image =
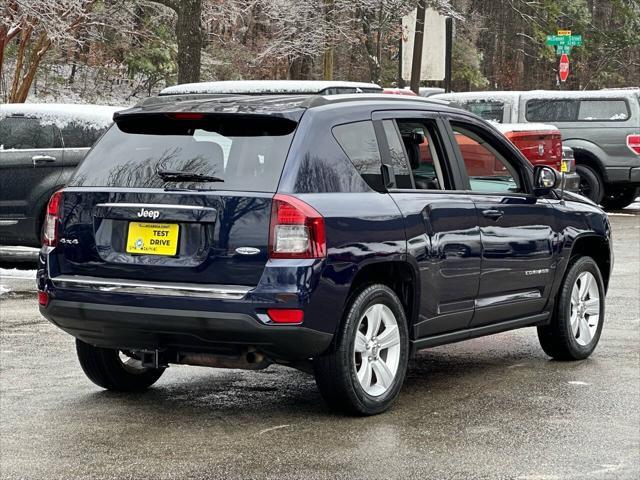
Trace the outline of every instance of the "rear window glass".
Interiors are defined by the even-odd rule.
[[[146,115],[121,121],[112,126],[80,165],[70,183],[71,186],[91,186],[161,188],[185,187],[222,190],[275,192],[296,126],[295,122],[282,118],[235,115],[231,116],[212,115],[198,120],[182,120],[170,119],[165,115]],[[173,171],[217,177],[221,182],[190,182],[164,181],[158,173],[165,171]]]
[[[578,121],[604,121],[627,120],[629,116],[627,104],[624,100],[581,100],[578,115]]]
[[[485,120],[499,123],[503,123],[504,109],[504,102],[500,101],[495,101],[473,100],[475,101],[457,102],[452,102],[452,106],[464,109],[473,113],[479,116]]]
[[[576,121],[579,104],[579,100],[546,100],[541,99],[537,100],[531,100],[526,103],[526,119],[531,122],[565,122]]]
[[[626,121],[629,117],[629,112],[627,102],[621,99],[537,99],[528,101],[526,105],[526,119],[531,122],[576,122],[599,121]]]
[[[70,122],[62,128],[61,132],[62,134],[65,148],[84,148],[91,147],[104,132],[107,128],[99,128],[93,125],[79,122]]]
[[[336,126],[331,130],[338,143],[344,151],[362,177],[373,189],[382,190],[383,186],[381,167],[381,159],[374,128],[371,121],[362,121]]]

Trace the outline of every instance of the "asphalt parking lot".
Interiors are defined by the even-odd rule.
[[[154,387],[144,394],[125,395],[102,391],[87,380],[76,361],[73,340],[39,316],[31,281],[6,273],[1,283],[7,291],[0,298],[0,476],[4,478],[371,478],[496,479],[636,479],[640,474],[640,209],[613,214],[616,263],[607,299],[606,321],[599,347],[590,359],[575,363],[551,362],[542,351],[532,328],[422,351],[413,361],[400,400],[389,413],[369,418],[348,418],[331,413],[323,403],[311,376],[274,365],[261,373],[182,366],[171,367]]]

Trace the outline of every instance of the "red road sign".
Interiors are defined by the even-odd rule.
[[[569,58],[567,54],[562,54],[560,59],[559,68],[559,76],[561,81],[564,82],[567,80],[569,73]]]

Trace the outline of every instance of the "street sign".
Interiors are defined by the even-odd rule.
[[[571,30],[558,30],[557,33],[558,36],[571,36]]]
[[[559,55],[565,54],[569,55],[571,52],[572,46],[568,45],[559,45],[557,46],[556,47],[556,54]]]
[[[569,58],[567,54],[562,54],[559,65],[559,77],[561,82],[565,82],[567,80],[569,73]]]
[[[571,35],[569,36],[568,36],[563,37],[567,39],[565,45],[574,46],[581,46],[582,44],[582,35]]]
[[[546,40],[546,44],[552,46],[556,46],[560,45],[567,46],[582,46],[582,35],[547,35]]]

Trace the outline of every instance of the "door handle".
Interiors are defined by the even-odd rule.
[[[52,156],[48,155],[36,155],[32,157],[33,167],[37,166],[55,162],[56,158]]]
[[[482,211],[483,216],[490,219],[497,220],[501,218],[504,214],[505,213],[501,210],[495,209],[488,209]]]

